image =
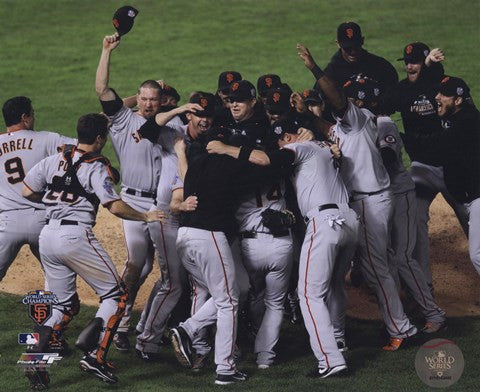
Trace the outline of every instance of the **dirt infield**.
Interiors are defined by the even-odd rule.
[[[480,278],[469,261],[467,241],[453,213],[442,197],[437,197],[431,210],[431,223],[430,227],[431,247],[435,293],[440,306],[446,310],[448,316],[480,316]],[[25,294],[30,290],[43,288],[43,275],[38,262],[31,254],[28,248],[24,247],[8,272],[6,278],[0,284],[0,290],[17,294]],[[112,258],[120,273],[123,268],[126,252],[120,219],[115,218],[102,208],[99,214],[98,222],[94,230],[98,238]],[[349,306],[348,313],[350,317],[366,319],[375,319],[379,317],[379,312],[375,302],[375,298],[366,291],[349,287]],[[155,264],[153,272],[142,287],[137,298],[136,309],[141,308],[148,296],[150,289],[159,275],[159,269]],[[82,279],[78,278],[79,294],[82,303],[96,305],[98,301],[92,289],[86,285]]]

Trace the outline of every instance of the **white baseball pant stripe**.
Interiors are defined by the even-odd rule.
[[[170,314],[176,305],[182,293],[181,268],[181,263],[176,250],[176,242],[178,227],[172,227],[167,224],[163,224],[160,222],[153,222],[148,224],[150,235],[156,247],[161,276],[152,289],[152,297],[149,311],[144,326],[143,332],[137,336],[137,341],[136,348],[141,351],[157,353],[161,350],[159,344],[162,338],[164,329],[169,318]]]
[[[300,256],[298,291],[301,309],[305,325],[310,337],[310,345],[318,361],[319,368],[333,367],[345,364],[345,360],[338,348],[334,334],[334,329],[326,302],[328,294],[332,290],[332,286],[342,280],[337,278],[336,273],[344,275],[353,252],[358,232],[358,218],[354,211],[345,204],[339,205],[340,209],[331,209],[315,212],[308,216],[309,220]]]
[[[416,327],[411,324],[404,311],[397,289],[396,284],[389,270],[388,261],[389,222],[392,212],[391,192],[383,192],[378,194],[367,196],[352,202],[351,206],[359,215],[362,225],[360,232],[358,254],[361,264],[363,275],[368,285],[373,289],[376,294],[382,316],[388,332],[391,337],[404,338],[414,335],[417,331]]]
[[[394,211],[391,223],[391,240],[389,252],[389,266],[397,285],[398,291],[401,288],[399,278],[401,277],[407,286],[409,291],[413,298],[422,309],[422,313],[427,321],[441,323],[445,321],[445,312],[436,304],[429,286],[425,277],[424,272],[417,261],[412,255],[415,246],[416,234],[416,198],[414,190],[403,193],[394,195]]]
[[[184,266],[197,282],[207,287],[211,296],[197,312],[185,322],[180,324],[192,339],[201,328],[216,322],[217,328],[215,339],[215,360],[218,374],[234,374],[236,369],[233,357],[237,328],[237,317],[239,292],[236,281],[235,267],[232,253],[227,238],[223,232],[216,232],[186,227],[181,227],[178,232],[177,245],[177,250]]]

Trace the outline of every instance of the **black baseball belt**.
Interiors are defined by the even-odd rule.
[[[329,204],[324,204],[319,206],[318,209],[319,212],[330,209],[339,209],[339,207],[337,204],[331,203],[327,203]],[[304,219],[306,223],[308,223],[310,219],[310,218],[307,217],[309,216],[305,216]]]
[[[151,192],[141,191],[130,188],[126,188],[125,191],[125,193],[130,194],[128,195],[138,196],[146,198],[150,198],[155,199],[156,197],[156,192]]]
[[[239,235],[240,240],[245,239],[251,239],[256,238],[259,233],[263,234],[267,234],[271,235],[276,238],[281,237],[287,236],[291,233],[290,232],[287,228],[287,230],[280,232],[276,235],[274,235],[270,232],[264,231],[248,231],[240,232]]]

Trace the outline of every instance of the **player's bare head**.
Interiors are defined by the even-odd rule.
[[[79,144],[93,145],[96,143],[102,143],[101,148],[105,143],[107,138],[108,132],[108,119],[105,115],[96,113],[90,113],[80,117],[77,123],[77,135]]]
[[[379,83],[373,79],[367,78],[360,74],[355,76],[354,76],[344,84],[343,89],[345,95],[355,106],[368,109],[375,113],[378,109],[380,100],[381,92]]]
[[[256,102],[256,90],[252,83],[246,80],[240,80],[242,81],[231,83],[227,96],[230,103],[230,111],[235,121],[238,122],[244,121],[253,116]]]
[[[409,82],[414,83],[418,80],[421,74],[424,64],[425,60],[428,55],[430,51],[429,47],[425,44],[421,42],[414,42],[405,46],[402,58],[397,59],[398,61],[402,60],[405,64],[405,68]]]
[[[360,27],[357,23],[353,22],[344,22],[339,25],[337,29],[337,44],[341,51],[342,56],[344,60],[350,63],[354,63],[358,61],[363,53],[362,46],[364,42],[364,38],[361,31]]]
[[[28,126],[31,121],[31,126],[24,129],[33,129],[33,119],[34,113],[31,100],[27,97],[23,96],[18,96],[8,99],[3,105],[2,110],[5,123],[7,127],[25,122]]]
[[[272,126],[272,130],[271,137],[273,142],[277,141],[276,142],[279,147],[282,147],[287,144],[293,143],[297,140],[298,136],[298,131],[301,127],[301,125],[295,117],[291,116],[286,116],[275,122]]]
[[[451,76],[445,76],[440,83],[439,90],[435,98],[437,103],[437,112],[440,117],[447,117],[461,110],[463,105],[473,104],[473,102],[470,93],[470,89],[463,79]]]
[[[200,91],[193,93],[190,97],[189,102],[199,104],[203,109],[203,111],[193,113],[187,113],[186,116],[189,121],[188,130],[190,136],[195,140],[202,134],[208,131],[211,127],[213,123],[215,111],[215,96],[210,93]]]
[[[161,88],[159,84],[154,80],[147,80],[141,84],[137,94],[137,106],[139,110],[137,113],[147,119],[152,117],[157,114],[160,106]]]

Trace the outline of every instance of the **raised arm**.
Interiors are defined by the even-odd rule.
[[[185,113],[189,113],[189,112],[194,114],[198,111],[202,111],[203,109],[199,104],[193,103],[187,103],[179,107],[173,109],[167,112],[163,112],[156,114],[155,119],[156,123],[160,126],[164,126],[172,119],[176,116]]]
[[[102,50],[99,62],[97,69],[95,85],[96,91],[98,98],[102,101],[111,101],[115,100],[115,95],[113,91],[109,88],[109,72],[110,56],[112,51],[119,45],[120,41],[120,37],[117,32],[113,35],[104,37],[103,42]]]
[[[338,89],[334,81],[325,74],[315,62],[307,47],[301,44],[297,44],[298,54],[303,61],[305,65],[312,73],[325,96],[332,106],[336,114],[342,116],[346,109],[347,102],[342,90]]]

